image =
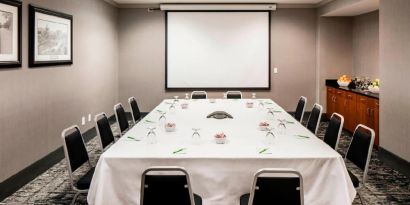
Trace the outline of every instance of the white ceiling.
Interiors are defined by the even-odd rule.
[[[328,1],[326,0],[111,0],[118,4],[148,4],[169,3],[269,3],[288,4],[317,4],[323,1]]]

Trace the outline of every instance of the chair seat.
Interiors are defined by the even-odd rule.
[[[202,199],[199,195],[195,194],[194,195],[194,199],[195,205],[202,205]]]
[[[245,194],[241,196],[240,199],[240,205],[248,205],[249,200],[250,196],[250,194]]]
[[[352,173],[348,170],[348,173],[355,188],[359,187],[359,183],[360,183],[358,178]]]
[[[78,189],[83,190],[89,189],[90,185],[95,169],[96,168],[93,168],[91,169],[83,176],[77,181],[77,185],[76,183]]]

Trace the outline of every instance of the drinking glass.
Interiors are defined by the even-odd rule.
[[[274,112],[273,108],[266,108],[268,109],[267,116],[268,114],[268,119],[272,119],[273,120],[275,116],[275,112]]]
[[[225,93],[223,93],[223,99],[227,99],[227,94]]]
[[[178,100],[179,96],[174,96],[174,103],[176,103],[180,100],[179,99]]]
[[[264,105],[262,100],[259,100],[258,106],[258,110],[261,111],[265,110],[264,109]]]
[[[256,93],[252,93],[252,99],[256,99]]]
[[[275,133],[274,135],[273,129],[274,128],[270,127],[268,129],[267,127],[267,132],[265,137],[266,139],[266,143],[269,144],[273,144],[276,138]]]
[[[283,135],[287,134],[286,133],[286,120],[284,119],[278,119],[279,123],[277,127],[277,130],[278,134]]]
[[[165,112],[163,112],[159,118],[158,122],[160,127],[163,127],[165,124],[166,118],[165,114],[167,113]]]
[[[148,127],[147,129],[149,130],[147,134],[147,140],[149,144],[153,144],[157,143],[157,139],[155,131],[156,128],[154,127]]]
[[[187,93],[185,93],[185,100],[189,100],[189,94]]]
[[[198,144],[200,140],[200,136],[199,132],[200,128],[193,128],[192,131],[193,129],[192,139],[195,144]]]
[[[170,115],[171,114],[175,114],[176,107],[175,103],[172,103],[169,108]]]

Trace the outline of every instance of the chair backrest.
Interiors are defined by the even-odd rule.
[[[291,169],[261,169],[255,174],[254,179],[252,186],[249,200],[248,205],[258,205],[275,204],[298,205],[303,205],[304,201],[303,190],[303,180],[302,176],[298,171]],[[263,175],[270,175],[268,176],[261,176]]]
[[[307,123],[307,127],[310,131],[316,135],[318,130],[321,119],[322,114],[323,110],[323,107],[320,105],[316,103],[315,104],[312,110]]]
[[[191,94],[191,99],[207,99],[207,92],[203,91],[193,91]]]
[[[121,103],[119,103],[114,106],[114,111],[116,118],[117,121],[120,129],[120,134],[122,137],[122,133],[129,128],[129,124],[127,119],[125,111]]]
[[[337,150],[337,148],[342,131],[344,123],[344,117],[341,115],[337,113],[333,113],[330,119],[329,124],[325,133],[323,141],[335,150]]]
[[[305,109],[307,102],[307,98],[303,96],[301,96],[298,102],[295,113],[295,119],[299,121],[300,122],[304,121],[303,120],[303,116],[304,116]]]
[[[61,138],[62,136],[65,159],[66,157],[68,171],[72,187],[75,188],[73,173],[74,172],[85,163],[88,162],[89,166],[91,167],[88,154],[79,128],[78,126],[74,125],[62,131]]]
[[[95,116],[94,120],[96,124],[97,132],[99,139],[102,151],[110,144],[114,142],[115,142],[115,140],[108,118],[105,113],[100,113]]]
[[[239,91],[227,91],[226,94],[226,98],[229,99],[242,99],[242,93]]]
[[[374,130],[364,125],[360,124],[356,127],[352,139],[347,152],[345,158],[349,160],[357,166],[364,171],[363,174],[363,183],[365,183],[367,176],[368,168],[370,161],[373,146],[374,142],[375,134]]]
[[[193,194],[188,173],[184,168],[178,167],[151,167],[144,171],[142,175],[141,184],[141,192],[140,205],[157,205],[164,204],[187,205],[195,205]],[[152,172],[163,172],[159,175],[158,175],[148,174]],[[163,173],[165,172],[169,174],[171,172],[175,174],[168,175]]]
[[[131,108],[131,112],[134,124],[140,120],[141,118],[141,113],[137,102],[135,98],[134,97],[130,97],[128,100],[129,104]]]

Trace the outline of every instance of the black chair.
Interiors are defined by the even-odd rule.
[[[116,138],[117,138],[121,137],[118,135],[114,136],[113,132],[112,132],[108,117],[107,116],[105,113],[100,113],[95,116],[94,120],[96,124],[96,128],[99,139],[102,152],[104,152],[104,149],[112,143],[114,143]]]
[[[121,103],[119,103],[114,106],[114,111],[116,118],[117,121],[120,129],[120,136],[130,128],[129,123],[127,119],[125,111]]]
[[[142,117],[139,107],[135,98],[134,97],[130,97],[128,100],[132,112],[131,112],[133,120],[134,125],[135,124],[140,121],[141,117]]]
[[[321,119],[323,108],[322,106],[316,103],[314,105],[308,120],[307,125],[306,125],[309,130],[316,135],[318,130]]]
[[[140,205],[160,205],[164,204],[177,205],[202,205],[202,198],[195,194],[193,194],[188,173],[184,168],[178,167],[151,167],[144,171],[142,175],[141,184],[141,188]],[[158,175],[148,174],[152,172],[156,172],[179,173],[172,175]]]
[[[71,203],[74,204],[77,198],[80,194],[84,194],[88,193],[88,189],[89,189],[94,172],[94,168],[91,165],[89,158],[83,139],[82,135],[78,126],[72,126],[62,131],[62,137],[65,157],[67,162],[68,173],[69,173],[70,184],[72,188],[76,193]],[[88,172],[76,181],[74,179],[74,172],[84,164],[87,163],[90,168]]]
[[[207,99],[207,93],[204,91],[193,91],[191,94],[191,99]]]
[[[360,168],[363,172],[362,184],[366,184],[365,183],[367,179],[367,174],[369,166],[372,151],[374,142],[375,134],[374,130],[364,125],[359,124],[356,128],[354,133],[352,139],[345,157],[345,160],[348,160]],[[359,196],[361,202],[364,204],[360,193],[360,182],[358,178],[354,174],[348,170],[348,173],[351,179],[353,184],[356,189]]]
[[[300,122],[301,123],[302,123],[305,110],[305,109],[307,102],[307,98],[303,96],[301,96],[298,102],[295,113],[294,118]]]
[[[226,94],[226,98],[229,99],[242,99],[242,93],[239,91],[227,91]]]
[[[337,113],[333,113],[329,121],[329,124],[327,128],[323,139],[326,144],[327,144],[335,150],[337,150],[338,145],[341,134],[343,129],[344,121],[344,117],[341,115]]]
[[[299,172],[291,169],[260,169],[255,175],[250,194],[245,194],[240,197],[240,205],[271,205],[275,204],[298,205],[303,205],[304,201],[303,190],[303,178]],[[260,176],[262,175],[269,175],[267,176]]]

